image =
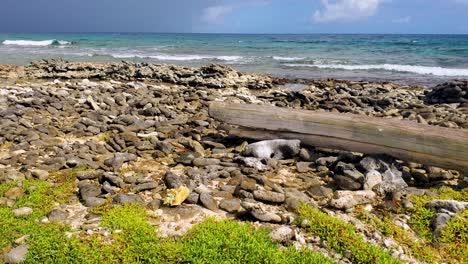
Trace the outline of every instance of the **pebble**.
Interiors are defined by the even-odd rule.
[[[204,192],[200,194],[199,199],[203,206],[212,211],[217,211],[218,209],[218,205],[216,201],[209,193]]]
[[[16,209],[12,210],[12,212],[16,217],[27,216],[33,213],[33,209],[29,207],[23,207]]]
[[[31,169],[31,174],[36,178],[40,180],[47,180],[49,176],[49,172],[48,172],[44,170],[37,169],[33,169],[32,171]]]
[[[4,259],[5,263],[10,264],[16,264],[21,263],[25,261],[28,253],[29,245],[26,243],[14,248],[4,255]]]
[[[20,187],[13,187],[4,193],[3,196],[7,198],[12,200],[16,200],[24,196],[24,190]]]
[[[233,199],[226,199],[222,200],[219,204],[219,208],[220,208],[230,213],[235,213],[239,211],[241,206],[240,201],[240,200],[236,198],[231,198]]]
[[[58,209],[52,209],[47,215],[49,221],[54,222],[63,222],[68,218],[69,214],[68,212]]]
[[[344,210],[349,209],[357,205],[362,204],[366,204],[374,202],[377,197],[376,193],[372,191],[337,191],[334,198],[330,201],[330,205],[335,208]]]
[[[278,228],[273,230],[270,234],[270,236],[273,241],[283,243],[292,240],[295,235],[295,233],[293,229],[287,226],[282,226]]]
[[[274,192],[268,191],[255,190],[253,193],[255,199],[270,202],[277,203],[281,203],[285,201],[285,194],[281,193]]]
[[[128,204],[135,203],[143,205],[144,203],[143,199],[139,196],[135,194],[118,194],[113,198],[113,202],[117,204]]]

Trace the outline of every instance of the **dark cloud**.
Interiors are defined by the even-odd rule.
[[[125,32],[191,32],[200,19],[200,15],[203,9],[215,3],[211,0],[133,0],[1,0],[0,15],[0,32],[7,32]]]

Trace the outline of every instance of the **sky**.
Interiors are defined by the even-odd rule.
[[[7,33],[97,32],[169,32],[192,33],[401,33],[444,34],[468,34],[468,0],[0,0],[0,32]]]

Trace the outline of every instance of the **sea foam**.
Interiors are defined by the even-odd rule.
[[[420,74],[424,75],[447,76],[468,76],[468,69],[445,68],[439,67],[420,66],[410,65],[388,64],[364,65],[353,65],[331,64],[285,64],[286,66],[293,67],[313,67],[325,69],[332,69],[355,70],[382,70],[402,72],[407,72]]]
[[[38,41],[32,40],[5,40],[2,42],[4,45],[8,45],[27,46],[40,46],[59,45],[69,45],[72,43],[67,41],[61,40],[57,40],[53,39],[51,40],[42,40]]]
[[[288,57],[276,56],[271,57],[275,60],[284,61],[296,61],[303,60],[306,58],[304,57]]]

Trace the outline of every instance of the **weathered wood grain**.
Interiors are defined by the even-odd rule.
[[[428,165],[458,170],[468,174],[468,130],[462,129],[452,129],[421,124],[409,121],[392,119],[375,118],[359,115],[323,112],[317,112],[257,105],[213,103],[209,109],[210,116],[220,121],[243,127],[230,131],[234,135],[257,139],[290,138],[300,139],[304,144],[320,147],[339,149],[372,154],[384,153],[403,160],[412,161]]]

